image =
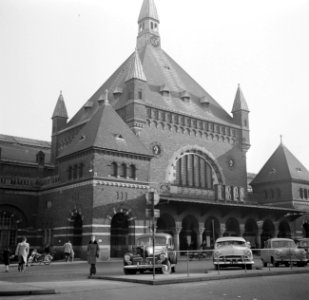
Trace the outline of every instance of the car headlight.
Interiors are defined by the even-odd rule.
[[[281,256],[281,252],[279,250],[275,250],[274,255],[278,258],[282,257]]]
[[[131,262],[131,256],[129,254],[125,254],[124,257],[124,261],[128,262],[127,263]]]
[[[244,255],[248,257],[248,258],[252,258],[252,252],[250,250],[246,250],[244,253]]]
[[[219,258],[220,256],[220,251],[214,251],[214,254],[213,255],[215,259]]]

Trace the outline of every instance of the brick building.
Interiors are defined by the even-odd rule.
[[[69,121],[63,95],[59,96],[52,117],[52,143],[0,135],[0,223],[1,245],[9,244],[15,245],[17,237],[26,234],[33,246],[53,245],[56,249],[71,239],[78,255],[83,257],[91,234],[95,234],[100,244],[102,258],[121,256],[124,250],[135,243],[135,237],[150,230],[150,220],[146,215],[146,195],[150,189],[155,189],[161,200],[155,208],[161,210],[157,222],[157,231],[168,232],[174,236],[177,249],[184,250],[191,244],[197,248],[204,239],[211,248],[215,238],[224,235],[241,235],[250,240],[253,246],[260,247],[268,236],[286,236],[299,237],[307,234],[305,212],[308,204],[309,184],[308,171],[301,165],[302,173],[297,179],[301,186],[303,198],[295,204],[296,193],[287,193],[284,189],[286,184],[292,185],[295,191],[300,188],[291,177],[282,183],[282,192],[278,192],[281,187],[274,181],[269,182],[263,169],[252,182],[253,194],[248,196],[246,160],[246,153],[250,147],[249,120],[249,109],[241,88],[237,87],[235,98],[231,101],[232,115],[228,113],[161,48],[158,14],[153,0],[144,0],[139,16],[136,48],[128,58],[94,94]],[[272,185],[284,200],[275,202],[261,196],[266,186]],[[293,168],[301,164],[294,158]]]

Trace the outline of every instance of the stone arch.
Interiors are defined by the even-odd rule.
[[[272,238],[275,236],[275,227],[272,221],[268,219],[266,219],[263,223],[261,238],[261,247],[264,248],[264,244],[267,239]]]
[[[206,219],[205,224],[205,228],[203,233],[202,236],[203,241],[207,241],[206,242],[207,247],[212,248],[214,247],[215,240],[220,237],[220,224],[219,220],[215,217],[214,216],[210,216],[210,217]]]
[[[243,236],[246,240],[250,242],[252,248],[259,248],[258,241],[258,228],[257,224],[255,220],[251,218],[248,218],[245,224],[245,231],[243,235]]]
[[[291,238],[291,231],[290,226],[287,220],[282,220],[279,224],[278,230],[279,228],[278,237],[285,238]]]
[[[214,179],[214,184],[218,183],[221,184],[225,184],[225,179],[224,174],[220,166],[216,161],[216,159],[210,151],[203,147],[196,145],[189,145],[183,147],[174,153],[170,159],[167,166],[165,178],[166,182],[173,183],[176,179],[176,169],[177,161],[184,156],[189,154],[193,154],[198,156],[207,162],[211,167],[213,171]]]
[[[182,221],[182,229],[180,233],[180,250],[197,249],[198,245],[197,244],[198,230],[199,228],[197,219],[192,215],[187,215]]]
[[[136,216],[131,208],[126,207],[122,206],[112,208],[106,219],[108,224],[110,225],[110,257],[122,257],[125,251],[127,251],[129,247],[135,244],[135,222]]]
[[[0,253],[4,252],[3,251],[4,247],[10,247],[13,252],[16,246],[18,229],[27,228],[27,220],[25,214],[18,208],[14,206],[8,205],[0,205]]]
[[[226,229],[224,233],[223,232],[223,236],[240,236],[240,228],[239,223],[237,219],[233,217],[230,217],[226,222]]]
[[[165,213],[158,218],[157,223],[157,232],[169,233],[170,234],[173,236],[174,236],[176,227],[175,221],[173,217],[169,214]]]

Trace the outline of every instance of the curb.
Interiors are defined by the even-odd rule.
[[[125,282],[138,283],[148,285],[164,285],[182,283],[187,283],[205,281],[223,280],[241,278],[249,277],[272,276],[288,275],[309,273],[309,270],[299,270],[295,271],[287,270],[285,271],[260,271],[262,272],[257,271],[250,273],[250,272],[234,274],[209,274],[206,270],[205,274],[206,275],[202,274],[195,276],[192,273],[191,276],[174,278],[174,275],[162,275],[165,276],[170,276],[164,278],[152,279],[132,277],[127,276],[94,276],[90,279],[100,279],[105,280]]]
[[[16,290],[0,291],[0,296],[16,296],[33,295],[41,295],[56,294],[55,290],[53,289],[32,290],[27,290],[26,289],[22,290]]]

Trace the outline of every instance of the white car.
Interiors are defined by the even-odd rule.
[[[216,269],[229,266],[233,267],[237,266],[248,269],[252,269],[253,263],[254,265],[253,255],[248,242],[244,238],[240,237],[221,237],[216,240],[214,248],[213,257],[213,262]]]

